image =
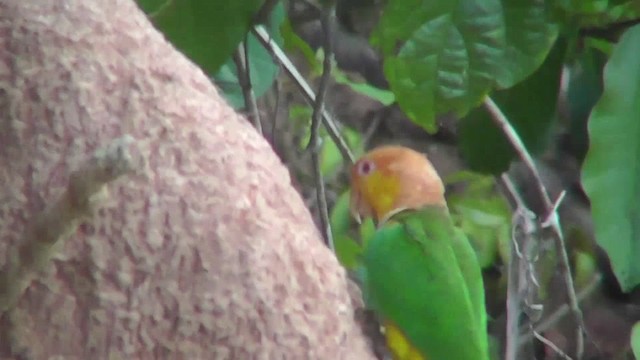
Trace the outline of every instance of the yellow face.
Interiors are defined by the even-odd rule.
[[[350,209],[353,216],[358,220],[368,217],[373,217],[376,221],[381,222],[392,214],[404,209],[417,208],[431,204],[444,204],[444,187],[434,168],[424,155],[411,149],[399,146],[384,146],[374,149],[362,157],[351,167],[351,196]]]
[[[373,217],[377,220],[382,219],[386,213],[392,211],[399,192],[400,186],[399,180],[392,174],[384,174],[378,167],[377,163],[372,159],[364,157],[357,161],[353,166],[351,177],[352,181],[351,186],[352,191],[351,196],[351,213],[359,222],[361,218]]]

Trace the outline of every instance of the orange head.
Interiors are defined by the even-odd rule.
[[[381,146],[369,152],[360,158],[351,168],[351,190],[350,209],[353,216],[359,221],[363,218],[372,217],[379,223],[383,223],[391,216],[402,210],[419,208],[429,205],[446,205],[444,197],[444,186],[435,169],[425,155],[411,149],[400,146]]]

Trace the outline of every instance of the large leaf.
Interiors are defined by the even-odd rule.
[[[568,147],[572,154],[581,162],[584,158],[588,149],[588,132],[587,125],[589,116],[593,108],[599,99],[603,91],[602,76],[603,69],[608,57],[602,52],[591,47],[586,47],[579,55],[572,66],[569,78],[566,96],[568,116],[569,115]],[[589,44],[588,39],[584,43]]]
[[[491,96],[508,118],[529,150],[534,154],[543,151],[548,143],[551,128],[555,119],[556,103],[560,86],[560,80],[564,56],[566,47],[563,42],[559,41],[549,55],[541,67],[530,77],[510,89],[494,92]],[[460,124],[460,149],[465,160],[472,170],[485,173],[498,174],[507,170],[511,162],[516,156],[512,146],[507,140],[501,130],[495,126],[490,116],[484,108],[476,108]]]
[[[274,62],[272,57],[262,45],[258,41],[253,34],[248,34],[247,38],[249,71],[252,88],[255,96],[259,97],[268,91],[279,72],[279,68]],[[243,108],[245,104],[243,92],[238,80],[237,73],[237,68],[232,58],[228,58],[227,61],[213,77],[215,82],[223,91],[225,97],[234,108]],[[273,40],[281,46],[283,42],[279,27],[285,19],[285,10],[281,2],[274,7],[267,29]]]
[[[508,88],[518,83],[533,73],[543,62],[558,35],[558,26],[550,21],[550,13],[551,1],[526,0],[502,0],[506,25],[507,46],[502,63],[504,67],[497,80],[499,88]]]
[[[158,8],[157,5],[158,1],[148,0],[138,0],[142,9],[150,13],[152,21],[157,28],[162,31],[169,41],[210,74],[217,72],[243,39],[249,29],[253,15],[260,7],[262,0],[211,1],[205,0],[182,0],[166,1],[164,5]]]
[[[611,261],[614,272],[623,290],[629,291],[640,283],[640,184],[640,122],[638,117],[640,113],[640,63],[637,58],[640,53],[640,25],[636,25],[625,33],[618,44],[605,68],[604,77],[604,91],[589,120],[590,147],[584,164],[582,178],[583,186],[591,201],[597,242],[605,249]]]
[[[399,104],[410,118],[430,132],[436,131],[435,115],[454,111],[460,117],[479,104],[493,86],[509,87],[519,82],[533,72],[543,61],[557,34],[556,26],[551,23],[548,17],[546,2],[536,0],[421,0],[389,0],[372,41],[381,48],[385,57],[384,71]],[[396,49],[400,45],[400,50],[396,55]]]

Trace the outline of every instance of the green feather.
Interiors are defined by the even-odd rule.
[[[395,323],[403,332],[412,344],[431,360],[453,359],[460,360],[488,360],[488,343],[482,278],[475,254],[468,241],[457,233],[445,207],[428,207],[418,211],[406,211],[393,217],[392,221],[383,225],[369,242],[365,250],[363,262],[366,272],[366,290],[369,304],[383,319]]]

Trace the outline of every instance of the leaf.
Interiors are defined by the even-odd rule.
[[[260,8],[262,0],[213,1],[201,0],[176,0],[168,2],[156,12],[152,13],[151,20],[158,29],[163,32],[169,41],[209,74],[217,72],[244,38],[250,26],[253,14]],[[142,9],[154,9],[154,3],[150,0],[140,0]]]
[[[342,235],[344,235],[349,231],[351,224],[351,217],[349,207],[350,191],[348,190],[341,194],[337,199],[333,207],[330,212],[330,222],[332,233],[335,239],[336,238]]]
[[[517,84],[529,76],[541,66],[550,50],[554,44],[558,34],[558,26],[551,21],[549,12],[552,2],[548,1],[524,0],[502,0],[506,24],[507,48],[504,54],[502,69],[507,71],[501,72],[497,80],[499,88],[508,88]]]
[[[568,145],[571,152],[581,162],[583,161],[589,146],[588,132],[587,125],[589,116],[593,108],[599,99],[603,91],[602,76],[604,66],[608,58],[598,50],[586,47],[579,55],[571,68],[566,96],[566,104],[569,115],[568,138]],[[589,42],[585,39],[585,46]]]
[[[510,89],[493,92],[492,98],[508,118],[529,151],[533,154],[539,153],[545,149],[549,141],[555,117],[557,99],[560,86],[560,80],[566,46],[563,42],[558,42],[540,68],[532,75],[522,82]],[[517,156],[512,146],[505,137],[501,130],[496,127],[487,111],[483,107],[474,110],[464,119],[460,123],[459,133],[460,139],[460,150],[466,162],[472,170],[496,175],[507,170],[511,162]]]
[[[321,128],[322,141],[322,145],[320,157],[321,165],[321,170],[325,178],[332,176],[343,167],[344,159],[338,147],[328,134],[324,128]],[[350,148],[356,156],[362,153],[361,133],[358,132],[345,127],[341,130],[341,134],[345,139]]]
[[[256,98],[258,98],[267,92],[271,87],[279,71],[279,67],[274,62],[272,57],[256,38],[252,33],[247,35],[249,71],[252,89]],[[225,97],[235,109],[245,107],[245,102],[243,93],[237,77],[237,68],[232,58],[228,58],[227,61],[213,77],[214,81],[222,90]],[[269,25],[267,29],[273,40],[280,45],[283,43],[279,28],[285,17],[285,12],[283,4],[278,2],[270,16]]]
[[[604,91],[593,111],[589,120],[590,145],[582,172],[582,184],[590,199],[597,243],[608,253],[613,269],[623,291],[628,292],[640,283],[640,202],[640,132],[640,122],[637,117],[640,112],[640,64],[637,60],[637,56],[640,51],[640,24],[625,31],[604,70]]]
[[[296,51],[300,52],[304,58],[305,58],[312,69],[317,68],[322,68],[322,64],[317,60],[315,52],[311,48],[302,38],[295,33],[293,29],[289,20],[286,18],[281,27],[282,36],[284,40],[284,48],[288,54],[289,53]]]
[[[138,5],[145,13],[146,14],[152,14],[156,12],[162,8],[163,6],[167,5],[170,0],[138,0],[136,1]]]
[[[378,88],[369,84],[365,82],[355,82],[349,79],[341,70],[336,67],[332,71],[332,75],[337,83],[347,85],[354,91],[369,97],[373,99],[378,101],[385,106],[389,106],[395,102],[395,95],[391,91]]]
[[[503,88],[512,86],[530,75],[543,62],[557,35],[557,26],[549,20],[546,2],[534,0],[410,0],[389,0],[372,40],[374,44],[379,45],[385,57],[384,72],[399,104],[409,118],[432,134],[437,130],[435,115],[451,112],[462,117],[479,104],[495,84]],[[401,42],[401,47],[396,56],[396,49]]]
[[[350,269],[355,269],[359,265],[360,261],[360,257],[363,251],[361,246],[348,236],[341,235],[334,238],[334,242],[336,254],[339,261],[345,268]]]
[[[493,264],[497,257],[499,244],[510,241],[511,215],[509,206],[503,197],[495,191],[493,178],[491,177],[465,171],[458,175],[454,174],[450,179],[466,182],[465,190],[451,195],[447,198],[452,217],[456,225],[462,229],[469,239],[475,250],[481,267],[485,268]]]
[[[640,322],[636,322],[633,326],[632,328],[630,341],[632,350],[635,358],[640,360]]]
[[[358,265],[359,261],[359,257],[362,252],[362,248],[349,234],[352,223],[349,207],[350,191],[346,191],[339,196],[330,213],[330,220],[336,253],[339,261],[345,268],[352,269]]]

